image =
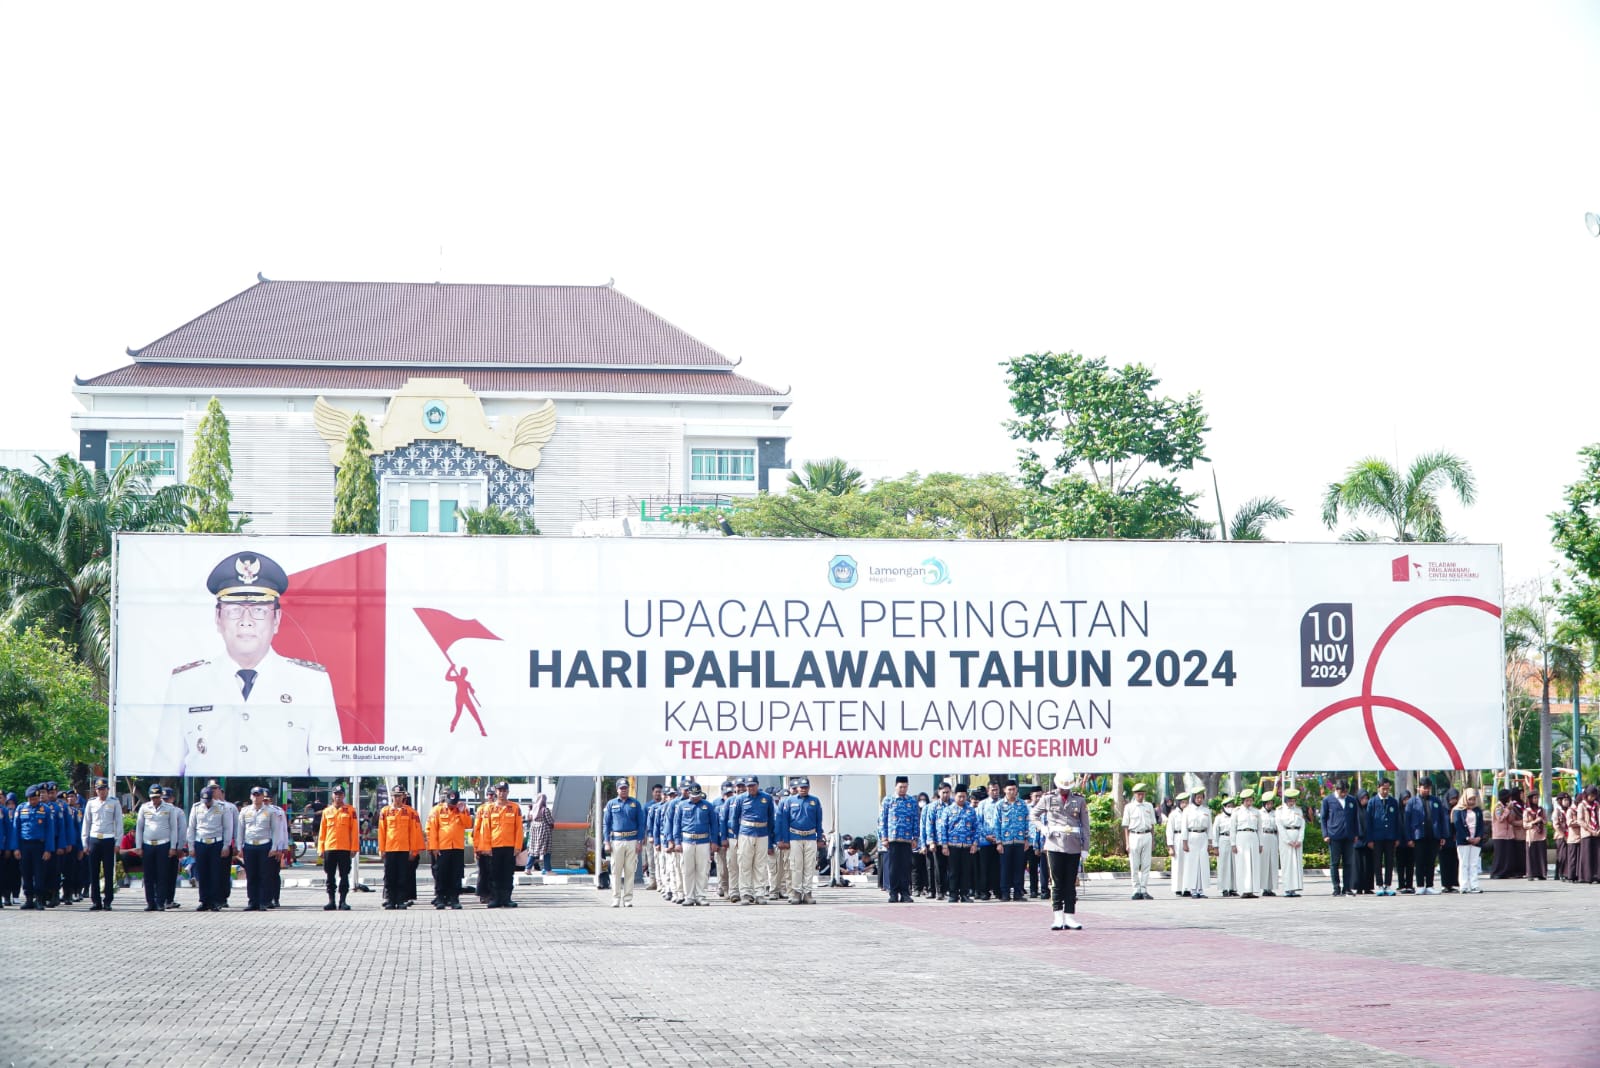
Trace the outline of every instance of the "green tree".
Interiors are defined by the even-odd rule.
[[[364,415],[357,412],[351,422],[342,459],[336,476],[335,503],[332,532],[348,534],[377,534],[379,525],[379,510],[376,477],[371,459],[372,442]]]
[[[92,667],[79,661],[68,644],[35,628],[16,634],[0,631],[0,765],[49,765],[53,771],[43,778],[57,777],[70,768],[72,782],[81,785],[86,780],[89,764],[105,764],[107,752],[107,705],[97,697],[97,675]]]
[[[109,472],[92,469],[65,455],[40,464],[35,474],[0,468],[0,622],[15,633],[34,626],[62,637],[95,672],[103,695],[109,665],[111,552],[113,535],[120,531],[182,531],[194,516],[187,485],[151,486],[155,464],[126,463]]]
[[[1380,521],[1389,529],[1378,532],[1356,527],[1340,535],[1342,541],[1442,542],[1452,540],[1443,520],[1439,497],[1447,490],[1452,491],[1462,505],[1473,505],[1476,494],[1475,479],[1467,462],[1454,454],[1440,451],[1418,456],[1404,473],[1380,457],[1367,457],[1351,467],[1341,481],[1328,485],[1323,502],[1323,520],[1330,531],[1338,524],[1341,514],[1352,520],[1369,518]]]
[[[233,474],[229,423],[218,398],[212,396],[197,430],[194,447],[189,458],[186,481],[194,489],[195,517],[187,528],[192,533],[229,533],[241,530],[248,521],[247,517],[234,517],[229,513],[232,500],[231,479]]]
[[[1006,424],[1013,438],[1028,443],[1019,452],[1023,488],[1032,492],[1023,535],[1050,538],[1164,538],[1190,536],[1209,525],[1194,511],[1198,495],[1183,492],[1174,476],[1204,459],[1205,415],[1198,393],[1179,400],[1156,393],[1161,381],[1139,363],[1111,369],[1104,358],[1089,359],[1074,353],[1043,353],[1017,357],[1005,363],[1015,418]]]
[[[864,486],[862,473],[838,456],[823,460],[805,462],[799,472],[791,471],[787,479],[790,486],[816,493],[842,495],[860,491]]]
[[[765,493],[735,501],[729,511],[708,510],[678,517],[678,522],[713,530],[725,520],[736,535],[749,536],[816,538],[916,538],[923,539],[1012,537],[1020,529],[1026,494],[1001,473],[972,476],[936,472],[925,476],[912,472],[900,478],[882,480],[862,491],[839,494],[798,489],[779,495]]]
[[[1523,677],[1540,688],[1540,699],[1533,709],[1538,723],[1537,759],[1541,770],[1541,800],[1547,802],[1551,794],[1550,774],[1553,766],[1551,693],[1555,684],[1575,681],[1583,671],[1581,649],[1570,642],[1557,614],[1555,598],[1539,582],[1523,591],[1522,599],[1506,608],[1503,625],[1508,656],[1524,662]]]
[[[1226,527],[1226,539],[1237,541],[1266,541],[1265,528],[1268,521],[1285,519],[1293,514],[1293,510],[1275,496],[1251,498],[1236,511]],[[1190,533],[1191,537],[1203,539],[1212,537],[1215,529],[1207,524],[1199,523]]]
[[[1580,450],[1583,468],[1580,478],[1566,488],[1564,498],[1566,507],[1550,516],[1553,526],[1553,544],[1567,560],[1567,574],[1560,584],[1560,597],[1562,612],[1589,642],[1600,645],[1600,442]]]
[[[457,509],[457,514],[461,520],[464,533],[468,535],[537,535],[541,533],[534,518],[491,504],[481,509]]]

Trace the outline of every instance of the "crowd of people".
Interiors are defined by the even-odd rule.
[[[1307,826],[1320,827],[1334,897],[1482,893],[1481,852],[1492,850],[1491,879],[1547,879],[1549,830],[1554,829],[1556,880],[1600,884],[1600,788],[1557,794],[1550,814],[1516,786],[1482,799],[1478,790],[1450,788],[1437,797],[1424,777],[1413,795],[1381,780],[1374,791],[1352,791],[1339,780],[1312,813],[1301,809],[1298,790],[1243,789],[1211,806],[1202,790],[1184,792],[1154,807],[1145,783],[1135,783],[1119,820],[1134,900],[1149,900],[1155,835],[1165,836],[1173,894],[1186,898],[1302,896]],[[172,787],[152,786],[125,833],[123,804],[99,778],[88,801],[50,781],[36,784],[0,803],[0,905],[43,910],[90,900],[92,911],[111,910],[118,888],[117,863],[141,872],[146,911],[174,910],[180,869],[189,871],[203,912],[229,908],[235,864],[244,870],[249,912],[279,908],[283,869],[294,861],[288,816],[259,785],[237,806],[213,779],[186,813],[176,804]],[[768,791],[752,776],[726,779],[713,800],[698,783],[653,788],[646,802],[632,797],[626,777],[602,810],[601,852],[609,867],[611,907],[632,907],[636,877],[668,901],[687,907],[709,905],[713,874],[718,897],[743,906],[775,901],[812,905],[818,878],[831,870],[821,805],[803,776]],[[1053,930],[1081,929],[1075,915],[1082,857],[1090,851],[1090,816],[1081,778],[1062,771],[1050,790],[1034,789],[1023,800],[1018,783],[1001,781],[972,789],[948,779],[934,794],[911,795],[902,775],[878,812],[876,854],[880,886],[897,905],[919,897],[957,904],[1051,898]],[[414,906],[421,853],[430,854],[436,909],[461,909],[469,854],[476,864],[476,897],[487,908],[516,908],[512,892],[519,850],[526,850],[525,868],[549,871],[554,817],[541,793],[526,816],[503,781],[475,811],[453,789],[423,817],[399,786],[374,818],[375,846],[383,865],[383,909]],[[361,847],[362,825],[337,784],[330,803],[315,813],[314,837],[330,911],[348,911],[352,864]],[[845,870],[853,848],[861,871],[872,854],[856,841],[843,855]]]

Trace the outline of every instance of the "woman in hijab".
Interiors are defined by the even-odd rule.
[[[1440,887],[1443,893],[1450,894],[1458,893],[1460,884],[1459,857],[1452,838],[1447,847],[1442,849],[1439,857]],[[1453,811],[1458,804],[1461,794],[1458,788],[1450,787],[1444,796],[1447,812],[1447,821],[1453,819]]]
[[[1511,790],[1502,788],[1498,791],[1491,819],[1491,829],[1493,853],[1491,871],[1488,877],[1496,880],[1510,877],[1513,842],[1520,837],[1519,828],[1514,826],[1511,802]]]
[[[1481,847],[1491,828],[1485,828],[1484,814],[1478,809],[1478,797],[1476,789],[1468,789],[1461,796],[1452,813],[1453,838],[1458,856],[1463,894],[1476,894],[1482,892],[1479,884]]]
[[[539,792],[534,800],[532,811],[528,821],[528,860],[527,871],[532,872],[536,859],[542,872],[549,875],[551,868],[551,849],[554,825],[554,816],[548,805],[546,795]]]

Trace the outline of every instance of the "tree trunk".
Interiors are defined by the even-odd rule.
[[[1123,793],[1124,772],[1113,772],[1112,783],[1112,789],[1114,801],[1114,809],[1119,823],[1121,818],[1124,806]]]

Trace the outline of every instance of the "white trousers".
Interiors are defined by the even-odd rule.
[[[744,897],[753,898],[764,890],[768,837],[764,836],[741,835],[737,837],[735,850],[737,857],[738,876],[737,891]]]
[[[1261,850],[1259,868],[1259,884],[1262,892],[1270,891],[1275,893],[1278,889],[1278,835],[1274,834],[1260,834]]]
[[[1183,851],[1183,843],[1187,837],[1182,833],[1177,833],[1169,843],[1169,860],[1172,884],[1175,894],[1187,888],[1185,880],[1185,855]]]
[[[1460,884],[1463,891],[1479,889],[1479,878],[1481,874],[1481,847],[1472,845],[1457,846]]]
[[[1258,894],[1260,889],[1258,883],[1260,856],[1258,834],[1247,833],[1234,835],[1235,848],[1239,851],[1232,856],[1234,888],[1241,894]]]
[[[815,840],[796,840],[791,842],[787,855],[789,895],[803,897],[813,894],[817,861],[817,844]]]
[[[1303,891],[1303,879],[1304,859],[1303,848],[1294,848],[1286,843],[1280,846],[1279,853],[1280,857],[1281,889],[1286,893],[1291,891],[1298,892]]]
[[[1209,836],[1205,831],[1188,833],[1186,839],[1189,846],[1188,852],[1184,855],[1184,888],[1196,893],[1204,893],[1207,888],[1210,864],[1208,856]]]
[[[633,841],[622,841],[614,840],[611,844],[611,877],[613,897],[614,901],[624,903],[631,902],[637,857],[637,843]]]
[[[710,860],[710,847],[708,843],[685,843],[680,854],[684,884],[684,900],[702,904],[707,904],[707,890]]]
[[[1152,833],[1130,833],[1128,837],[1130,872],[1134,891],[1148,894],[1148,883],[1151,865],[1153,838]]]

